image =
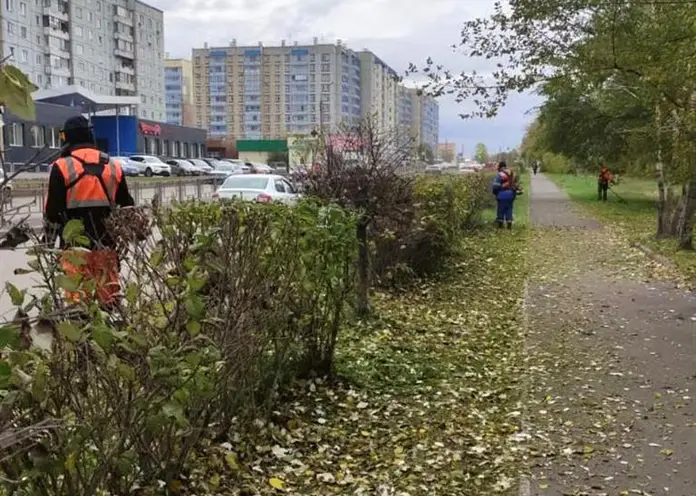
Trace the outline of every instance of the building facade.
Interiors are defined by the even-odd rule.
[[[335,44],[321,44],[315,39],[312,45],[287,45],[283,42],[278,46],[238,46],[234,40],[226,47],[207,47],[192,50],[193,65],[195,124],[207,130],[212,138],[232,137],[242,139],[279,139],[291,134],[308,134],[323,127],[330,129],[339,127],[343,122],[355,122],[361,118],[361,96],[360,59],[357,54],[343,45],[340,41]]]
[[[398,125],[397,119],[398,93],[399,78],[397,73],[372,52],[364,50],[359,53],[361,65],[362,117],[372,116],[380,130],[394,130]]]
[[[436,99],[426,95],[420,94],[416,88],[409,88],[399,84],[397,92],[397,119],[400,130],[410,133],[414,138],[417,146],[427,145],[435,155],[437,149],[439,134],[439,105]]]
[[[165,59],[165,101],[166,115],[165,122],[171,124],[189,126],[193,125],[195,121],[195,114],[193,104],[193,73],[191,61],[184,59]]]
[[[146,4],[135,0],[4,0],[0,5],[2,57],[13,56],[12,63],[22,70],[41,89],[57,88],[70,85],[79,85],[97,94],[127,96],[140,95],[142,102],[138,109],[139,116],[159,120],[165,119],[163,55],[163,12]]]
[[[437,143],[436,156],[437,158],[446,162],[452,162],[456,161],[457,155],[457,148],[455,143],[444,142],[444,143]]]

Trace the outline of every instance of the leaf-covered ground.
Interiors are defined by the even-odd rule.
[[[532,439],[530,494],[539,495],[646,495],[669,494],[684,496],[696,495],[696,405],[693,401],[696,305],[694,296],[677,288],[678,274],[647,259],[643,253],[632,248],[624,232],[611,224],[602,226],[575,211],[551,183],[540,177],[535,180],[531,214],[535,227],[531,242],[529,292],[527,305],[530,322],[526,343],[529,351],[530,391],[527,411]]]
[[[474,495],[507,494],[515,489],[525,446],[520,431],[520,381],[524,360],[521,338],[524,320],[521,307],[527,237],[524,229],[488,233],[468,239],[450,271],[438,281],[420,284],[417,289],[396,295],[378,294],[374,299],[378,320],[349,330],[340,344],[338,360],[339,382],[333,385],[311,380],[298,385],[295,398],[274,414],[271,422],[262,425],[257,443],[250,444],[240,440],[211,450],[209,467],[218,467],[194,476],[199,479],[202,491],[225,487],[225,494],[259,494],[284,493],[306,495],[355,494],[399,495]]]
[[[696,253],[688,251],[678,251],[674,240],[656,240],[654,236],[656,227],[657,211],[656,212],[657,188],[655,180],[639,178],[622,178],[619,184],[612,186],[607,203],[597,201],[596,177],[592,175],[577,175],[556,174],[548,176],[566,192],[575,203],[581,206],[586,212],[622,234],[631,243],[637,242],[670,260],[679,270],[689,287],[696,287]]]

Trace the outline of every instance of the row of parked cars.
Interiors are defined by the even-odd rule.
[[[164,158],[148,155],[133,155],[126,157],[111,157],[118,162],[126,175],[133,176],[143,175],[147,177],[158,176],[210,176],[223,178],[235,174],[268,174],[276,171],[267,164],[255,163],[237,159],[197,158]]]

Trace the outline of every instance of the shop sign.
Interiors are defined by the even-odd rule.
[[[159,124],[148,124],[140,121],[140,130],[143,135],[156,136],[161,136],[161,128]]]

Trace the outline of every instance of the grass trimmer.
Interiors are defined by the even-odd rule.
[[[617,198],[621,203],[627,203],[627,201],[620,195],[610,186],[609,189]]]

